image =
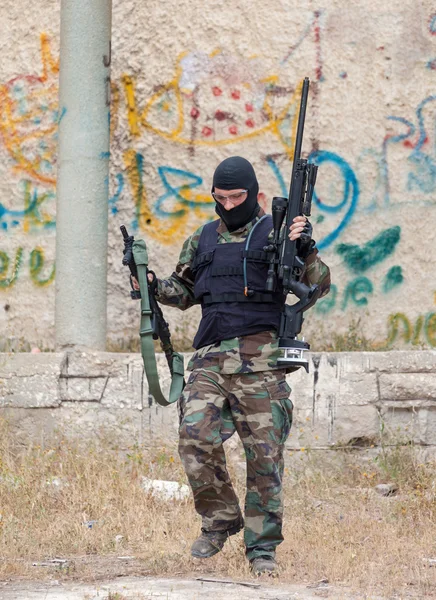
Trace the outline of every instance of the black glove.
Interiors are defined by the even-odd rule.
[[[297,241],[297,254],[302,260],[306,260],[309,255],[314,252],[315,247],[316,243],[312,238],[312,234],[313,230],[311,223],[306,219],[306,223],[300,237]]]

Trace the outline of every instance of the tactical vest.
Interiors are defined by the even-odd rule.
[[[202,316],[198,331],[193,342],[193,347],[197,349],[227,339],[257,333],[263,331],[278,330],[285,298],[280,288],[273,293],[265,291],[269,259],[263,248],[268,242],[268,236],[272,229],[272,217],[268,214],[252,231],[248,249],[246,241],[234,243],[218,243],[218,220],[204,225],[197,250],[191,269],[195,277],[194,291],[195,299],[201,302]],[[249,288],[248,296],[244,294],[244,258],[246,258],[246,280]]]

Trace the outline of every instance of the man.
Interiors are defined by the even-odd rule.
[[[268,294],[265,290],[269,258],[263,250],[272,235],[272,219],[264,213],[257,202],[258,184],[252,165],[244,158],[232,157],[223,161],[214,172],[212,191],[219,220],[202,226],[184,243],[176,270],[169,278],[158,281],[158,302],[185,310],[195,304],[202,303],[202,318],[192,346],[197,350],[187,367],[191,373],[178,404],[180,420],[179,452],[193,493],[195,507],[202,519],[201,536],[192,544],[191,555],[198,558],[209,558],[221,550],[228,536],[235,534],[244,527],[244,519],[227,471],[223,443],[236,429],[244,446],[247,462],[247,487],[244,536],[247,557],[255,574],[276,573],[275,549],[282,540],[282,498],[283,450],[292,422],[292,403],[289,399],[290,390],[285,378],[287,369],[279,368],[276,362],[281,353],[278,347],[277,332],[285,299],[280,288]],[[329,269],[320,259],[311,237],[311,227],[305,216],[297,216],[290,228],[290,240],[297,240],[299,256],[305,260],[304,283],[321,285],[322,295],[328,293],[330,282]]]

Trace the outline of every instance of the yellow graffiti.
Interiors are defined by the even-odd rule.
[[[58,62],[53,58],[50,46],[50,41],[47,35],[43,33],[40,37],[41,49],[42,75],[21,75],[0,86],[0,135],[8,152],[15,162],[14,169],[21,172],[25,172],[32,181],[53,185],[55,184],[55,176],[52,171],[56,149],[56,132],[58,125],[58,87],[57,76],[59,69]]]
[[[114,136],[116,130],[118,126],[118,119],[120,99],[120,92],[119,88],[117,84],[111,81],[111,93],[110,116],[110,139],[112,140]]]
[[[127,110],[127,118],[131,135],[136,137],[140,135],[141,127],[158,135],[162,138],[173,142],[189,146],[222,146],[237,143],[261,136],[267,133],[271,132],[277,136],[283,145],[289,157],[293,159],[293,150],[285,139],[280,129],[285,120],[290,117],[293,109],[292,122],[292,139],[295,135],[298,117],[295,107],[301,91],[301,83],[277,116],[273,111],[274,85],[278,79],[276,74],[262,80],[265,86],[265,97],[260,112],[267,117],[267,123],[251,131],[226,137],[222,139],[194,139],[187,137],[184,133],[186,123],[187,101],[191,99],[191,94],[185,92],[181,87],[182,68],[181,61],[186,52],[179,57],[177,62],[174,77],[167,83],[161,86],[146,102],[142,110],[138,109],[135,90],[135,83],[132,77],[125,74],[122,79],[124,87]],[[166,112],[170,112],[170,105],[175,106],[176,115],[174,125],[167,129],[153,125],[149,117],[151,110],[158,106]],[[172,97],[173,103],[169,104],[168,97]]]

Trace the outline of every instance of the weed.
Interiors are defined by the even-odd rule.
[[[201,568],[190,556],[189,547],[199,533],[201,524],[191,501],[163,501],[144,492],[141,486],[142,476],[187,483],[175,447],[152,448],[136,443],[124,454],[102,440],[98,446],[61,439],[50,447],[44,448],[34,445],[17,449],[4,421],[0,423],[0,580],[16,577],[51,577],[47,569],[37,571],[31,564],[61,557],[76,565],[73,573],[65,569],[56,574],[57,578],[80,578],[84,572],[95,576],[92,560],[113,557],[113,569],[105,575],[117,574],[117,537],[122,539],[122,554],[136,557],[139,562],[129,573],[165,576],[169,573],[189,574]],[[281,582],[318,581],[326,576],[332,584],[340,581],[360,591],[362,597],[371,590],[377,590],[389,597],[404,593],[404,586],[412,586],[418,597],[434,594],[436,587],[436,569],[430,569],[423,559],[436,556],[436,486],[434,482],[435,463],[419,463],[412,445],[401,448],[385,444],[377,458],[373,457],[374,449],[358,439],[352,449],[335,451],[335,460],[309,448],[287,457],[284,485],[285,514],[284,525],[284,542],[278,549],[278,559],[283,569]],[[241,535],[228,539],[223,551],[208,561],[207,566],[218,577],[250,577]],[[245,488],[245,477],[239,469],[240,452],[228,453],[229,469],[238,495],[242,500]],[[383,499],[372,490],[376,484],[394,480],[399,488],[398,495]],[[115,593],[111,600],[122,600]]]

